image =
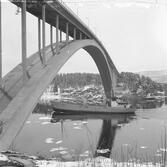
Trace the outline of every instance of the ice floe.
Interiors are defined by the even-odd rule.
[[[102,153],[103,154],[111,151],[108,149],[99,149],[98,148],[97,153]]]
[[[148,147],[144,146],[140,146],[141,149],[146,149]]]
[[[82,121],[82,124],[88,124],[88,122],[86,121]]]
[[[41,125],[45,125],[50,124],[50,122],[42,122]]]
[[[60,140],[55,143],[58,144],[62,143],[62,140]]]
[[[160,148],[160,151],[167,152],[167,148]]]
[[[67,150],[67,148],[65,147],[55,147],[57,148],[52,148],[50,151],[50,152],[59,151]]]
[[[42,120],[50,120],[52,118],[48,117],[40,117],[37,119]]]
[[[45,143],[50,144],[54,142],[54,140],[53,142],[54,138],[47,138],[45,141]]]
[[[77,129],[79,130],[82,129],[81,127],[77,126],[72,128]]]
[[[67,154],[69,152],[65,151],[60,151],[60,154]]]

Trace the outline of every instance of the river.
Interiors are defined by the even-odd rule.
[[[165,157],[167,149],[166,138],[167,140],[167,105],[165,103],[145,103],[142,108],[136,110],[136,115],[72,115],[65,115],[67,116],[58,115],[52,118],[50,109],[41,109],[37,108],[30,116],[22,129],[14,141],[10,148],[11,150],[39,157],[42,159],[46,159],[55,158],[62,161],[74,161],[83,160],[89,157],[90,158],[101,156],[108,158],[112,158],[114,161],[121,162],[133,161],[140,162],[152,162],[154,163],[166,160]]]

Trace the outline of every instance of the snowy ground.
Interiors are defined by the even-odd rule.
[[[63,162],[55,160],[39,160],[35,157],[29,157],[21,156],[21,157],[16,154],[15,156],[0,154],[0,166],[6,162],[6,165],[2,165],[5,166],[11,164],[12,161],[15,161],[15,166],[18,161],[18,166],[20,167],[19,163],[20,164],[21,163],[25,165],[25,167],[158,167],[167,166],[161,164],[149,162],[145,163],[140,163],[139,161],[135,160],[131,160],[128,162],[117,162],[111,159],[102,157],[90,158],[88,158],[82,161],[83,160],[72,162],[74,161],[68,162]]]

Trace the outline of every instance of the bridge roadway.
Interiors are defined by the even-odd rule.
[[[11,2],[22,8],[21,16],[22,34],[22,63],[15,68],[4,77],[0,79],[0,151],[4,151],[8,150],[11,144],[23,126],[26,120],[33,110],[38,102],[38,100],[44,91],[54,78],[60,69],[76,51],[82,48],[88,52],[93,59],[97,66],[101,76],[105,92],[107,98],[111,98],[113,95],[113,88],[116,82],[118,72],[105,48],[92,31],[72,12],[58,1],[50,1],[46,0],[44,1],[35,1],[36,3],[32,0],[22,1],[14,0]],[[28,58],[26,56],[27,49],[26,48],[26,10],[38,18],[38,52]],[[50,23],[50,45],[46,47],[45,44],[45,22]],[[53,28],[56,27],[56,43],[53,45]],[[41,46],[41,18],[42,20],[42,49]],[[66,36],[64,41],[62,37],[62,32],[64,32]],[[0,32],[1,30],[1,13],[0,15]],[[0,37],[0,47],[2,44],[1,35]],[[2,68],[2,64],[0,62],[0,72]],[[1,50],[0,52],[0,61],[2,57]]]

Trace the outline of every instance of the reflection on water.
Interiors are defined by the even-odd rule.
[[[101,156],[109,158],[113,158],[119,161],[124,161],[138,157],[141,161],[145,161],[155,159],[159,161],[166,150],[163,139],[165,132],[165,127],[167,127],[167,120],[156,119],[155,115],[147,117],[141,115],[153,112],[158,114],[156,109],[151,110],[151,109],[138,110],[136,116],[128,115],[99,115],[101,114],[93,115],[94,114],[86,115],[58,115],[51,117],[52,109],[44,108],[39,108],[39,105],[28,120],[20,133],[10,148],[15,151],[37,156],[42,158],[57,158],[64,161],[73,160],[84,159],[88,157],[96,157]],[[163,114],[167,116],[167,107],[162,104],[159,109]],[[150,108],[151,103],[146,105]],[[145,155],[148,155],[147,160],[145,159]]]

